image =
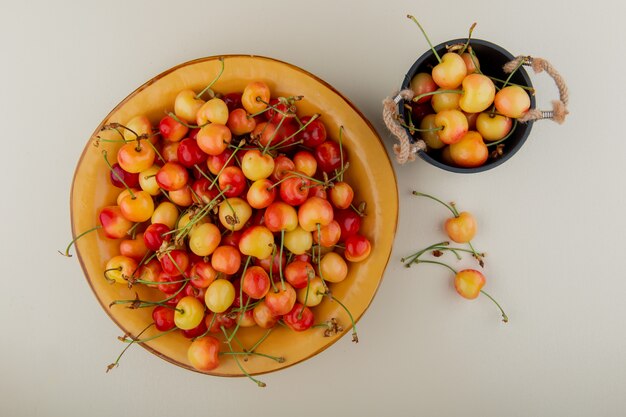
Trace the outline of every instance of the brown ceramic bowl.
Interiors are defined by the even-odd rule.
[[[398,197],[395,175],[383,144],[373,127],[354,105],[327,83],[298,67],[265,57],[234,55],[225,57],[225,71],[212,89],[224,93],[243,90],[247,82],[260,79],[269,85],[274,96],[304,95],[304,99],[297,105],[302,114],[321,113],[330,137],[337,139],[340,126],[344,125],[343,141],[350,163],[345,179],[355,188],[355,201],[367,201],[367,215],[363,221],[361,232],[373,242],[372,254],[363,262],[350,265],[349,275],[345,281],[332,285],[333,295],[343,302],[358,321],[370,304],[379,286],[389,259],[397,223]],[[119,305],[108,307],[113,300],[134,298],[136,291],[142,299],[161,299],[155,290],[139,285],[129,289],[125,285],[108,283],[103,277],[105,262],[118,253],[119,241],[107,239],[99,230],[78,240],[76,250],[86,278],[102,308],[123,331],[135,336],[152,322],[151,308],[132,310]],[[113,122],[125,123],[134,116],[145,114],[156,124],[166,110],[171,110],[175,96],[180,90],[188,88],[199,91],[215,77],[221,66],[217,56],[187,62],[166,71],[147,82],[118,104],[94,131],[94,137],[105,124]],[[313,328],[299,334],[279,325],[259,348],[259,352],[286,358],[283,364],[256,355],[243,364],[250,374],[266,373],[296,364],[322,351],[351,330],[349,318],[336,302],[326,299],[314,309],[317,324],[336,317],[345,329],[339,334],[325,338],[323,329]],[[71,222],[74,236],[95,226],[99,210],[114,203],[120,190],[110,185],[108,169],[101,153],[106,148],[111,161],[120,145],[101,141],[98,146],[89,138],[75,172],[71,193]],[[181,367],[192,370],[186,354],[190,341],[176,332],[143,344],[150,352]],[[209,374],[223,376],[242,376],[241,371],[231,356],[222,356],[220,366]],[[239,340],[248,347],[265,332],[259,328],[245,328],[237,333]],[[142,337],[154,335],[158,332],[152,327]]]

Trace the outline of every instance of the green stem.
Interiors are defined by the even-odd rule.
[[[499,144],[503,142],[507,139],[512,135],[514,131],[517,126],[517,119],[513,119],[513,125],[511,129],[507,134],[507,135],[503,137],[503,138],[493,142],[486,144],[487,147],[490,147]]]
[[[524,61],[525,60],[521,59],[513,70],[514,71],[511,71],[501,87],[502,88],[506,87],[513,75],[517,72],[519,68],[523,65]]]
[[[477,24],[475,21],[470,27],[469,29],[468,38],[464,46],[459,53],[459,55],[463,54],[466,50],[468,48],[473,31]]]
[[[421,263],[423,263],[436,264],[444,266],[450,270],[456,275],[458,272],[453,268],[446,264],[442,262],[427,260],[420,260],[418,259],[414,262],[418,264]]]
[[[260,346],[266,339],[269,335],[272,332],[273,328],[271,328],[266,331],[266,332],[249,350],[250,352],[254,352],[258,346]]]
[[[69,252],[71,248],[76,242],[79,239],[85,235],[101,228],[103,227],[100,225],[98,225],[94,227],[84,232],[83,232],[77,236],[70,242],[66,248],[65,252],[58,251],[58,253],[64,256],[68,257],[72,257],[72,256]]]
[[[205,123],[201,125],[193,125],[186,122],[181,119],[172,112],[166,112],[166,114],[177,122],[186,127],[190,129],[202,128],[202,127],[206,126],[211,123],[209,122]]]
[[[423,254],[424,253],[439,247],[444,247],[450,244],[449,243],[448,241],[444,241],[432,245],[425,248],[411,255],[410,255],[406,258],[401,258],[401,262],[404,263],[406,262],[408,266],[409,265],[413,262],[413,260],[417,258]]]
[[[441,63],[441,59],[439,55],[435,49],[434,48],[428,36],[425,31],[421,25],[414,16],[410,15],[407,15],[407,17],[415,22],[421,31],[429,45],[436,58],[439,63]]]
[[[431,195],[423,193],[417,191],[413,191],[412,194],[418,196],[426,197],[438,202],[443,205],[451,211],[454,216],[455,217],[459,217],[459,213],[453,205],[450,205],[435,197]]]
[[[253,377],[244,369],[239,360],[237,356],[238,355],[233,355],[233,357],[240,370],[244,373],[244,375],[257,384],[257,386],[261,387],[265,387],[266,385],[265,383]],[[234,353],[231,342],[229,338],[229,336],[224,326],[220,327],[225,337],[226,341],[227,344],[231,353]]]
[[[129,339],[125,337],[121,339],[122,342],[127,343],[144,343],[158,338],[164,336],[177,330],[179,329],[177,327],[173,327],[173,328],[157,334],[143,339]]]
[[[348,315],[350,319],[352,328],[352,341],[356,343],[358,343],[358,336],[356,326],[356,324],[352,315],[348,308],[339,300],[333,296],[328,291],[325,295],[340,305]]]
[[[132,190],[126,183],[122,178],[113,168],[108,159],[107,155],[108,155],[106,150],[102,150],[102,154],[105,162],[111,172],[124,186],[128,191],[130,195],[133,200],[136,198],[135,195]]]
[[[480,292],[484,294],[486,296],[493,301],[500,310],[502,315],[502,321],[506,323],[508,323],[509,320],[508,317],[501,306],[500,305],[493,297],[483,290],[481,288]]]
[[[445,89],[443,90],[437,90],[417,95],[412,100],[413,102],[417,102],[421,99],[425,97],[442,94],[463,94],[464,92],[463,90],[451,89]]]
[[[284,291],[286,289],[284,280],[283,276],[282,263],[283,252],[284,242],[285,229],[281,229],[281,235],[280,250],[278,263],[279,265],[279,275],[281,282],[281,284]],[[271,265],[270,268],[273,268],[273,265]],[[272,260],[273,262],[273,257]]]
[[[214,84],[221,76],[224,70],[225,65],[224,64],[224,58],[220,56],[219,60],[221,64],[221,66],[220,70],[216,76],[211,83],[195,96],[196,99],[198,99],[211,88]]]
[[[151,323],[138,334],[136,338],[125,347],[115,361],[115,362],[107,366],[106,372],[108,373],[111,370],[118,366],[119,366],[119,362],[124,354],[140,336],[152,326],[155,324]]]
[[[340,158],[340,163],[341,168],[339,172],[341,173],[340,176],[337,173],[339,181],[343,181],[344,166],[343,153],[343,149],[342,145],[343,139],[343,132],[344,128],[342,124],[339,130],[339,138]]]

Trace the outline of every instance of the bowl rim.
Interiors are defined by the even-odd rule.
[[[131,92],[110,111],[99,124],[90,138],[97,134],[110,118],[116,112],[138,93],[149,87],[156,82],[167,75],[184,67],[212,60],[231,58],[248,58],[265,60],[284,65],[309,77],[320,83],[342,99],[365,123],[377,139],[384,151],[384,155],[391,168],[392,178],[397,190],[397,176],[384,142],[371,122],[356,106],[352,101],[327,82],[296,65],[277,59],[261,55],[249,54],[223,54],[208,56],[194,59],[180,63],[163,71],[142,84]],[[393,251],[393,244],[395,240],[399,218],[399,193],[396,192],[395,210],[393,221],[393,228],[391,238],[392,246],[383,266],[383,271],[375,289],[365,307],[359,314],[354,316],[354,322],[357,323],[369,308],[379,290]],[[228,373],[214,373],[200,371],[163,354],[154,348],[144,343],[136,343],[157,357],[181,368],[205,375],[223,377],[246,377],[242,374]],[[282,367],[259,372],[249,372],[252,376],[271,373],[286,369],[313,357],[330,347],[347,334],[351,327],[347,326],[340,337],[329,339],[329,343],[301,358]],[[109,311],[108,305],[103,304],[88,276],[87,269],[79,249],[75,247],[77,257],[83,271],[83,275],[96,299],[109,318],[124,332],[129,332]],[[78,236],[75,226],[74,217],[74,195],[77,173],[87,152],[90,148],[87,142],[75,166],[70,191],[70,215],[72,238]]]
[[[490,163],[486,163],[479,167],[469,168],[457,167],[445,164],[429,155],[427,152],[421,151],[417,153],[421,159],[434,166],[449,172],[466,174],[483,172],[494,168],[502,164],[512,157],[523,145],[527,139],[533,127],[534,121],[526,122],[527,128],[515,146],[509,148],[506,154]],[[411,78],[411,74],[415,74],[417,70],[426,60],[432,56],[432,50],[428,49],[414,62],[408,71],[404,76],[401,85],[401,90],[409,88]],[[470,45],[474,44],[493,49],[505,56],[510,60],[516,58],[510,52],[499,45],[479,38],[470,38]],[[458,38],[443,42],[433,47],[438,52],[442,52],[449,45],[465,43],[468,38]],[[533,87],[531,79],[528,73],[522,65],[517,71],[522,77],[526,86]],[[401,98],[398,104],[398,110],[399,114],[403,114],[405,100]],[[536,100],[534,95],[530,95],[531,104],[531,108],[536,107]],[[412,136],[407,128],[404,128],[409,135],[412,143],[414,143]]]

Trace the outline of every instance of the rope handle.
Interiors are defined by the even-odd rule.
[[[405,129],[400,123],[401,117],[398,112],[398,103],[402,100],[410,101],[414,97],[414,93],[410,88],[394,93],[393,97],[388,97],[383,100],[383,121],[393,136],[397,139],[399,143],[393,145],[393,149],[396,159],[399,164],[404,164],[410,161],[414,161],[417,153],[426,150],[426,145],[424,141],[420,139],[413,141]]]
[[[549,119],[561,124],[564,122],[566,117],[569,113],[567,107],[569,99],[569,95],[568,88],[563,78],[557,70],[546,60],[542,58],[527,56],[518,56],[503,66],[504,73],[510,73],[516,69],[520,64],[531,67],[536,74],[545,71],[554,81],[558,89],[559,95],[559,100],[552,101],[553,109],[549,110],[530,109],[525,115],[517,120],[521,122],[525,122],[538,120]]]

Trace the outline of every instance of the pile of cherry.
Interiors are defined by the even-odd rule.
[[[114,204],[100,209],[97,229],[102,229],[107,238],[119,240],[119,254],[106,263],[103,279],[117,285],[146,285],[158,289],[163,296],[158,300],[116,300],[112,304],[135,308],[152,308],[152,325],[161,333],[148,338],[124,337],[126,343],[143,342],[171,332],[179,332],[190,340],[187,357],[192,366],[202,372],[217,368],[222,353],[233,355],[242,371],[246,374],[231,344],[240,328],[258,326],[269,331],[277,325],[284,325],[299,333],[314,326],[327,327],[327,336],[343,329],[336,321],[316,324],[313,310],[325,297],[344,305],[330,293],[329,285],[346,280],[350,263],[362,261],[370,255],[371,243],[359,231],[366,204],[353,204],[354,190],[343,178],[349,165],[342,141],[343,127],[338,133],[338,140],[331,140],[319,114],[299,116],[297,104],[304,97],[272,97],[270,89],[263,81],[249,82],[242,91],[219,94],[210,89],[215,81],[200,93],[189,90],[179,91],[171,110],[154,126],[146,116],[138,115],[124,124],[112,123],[103,128],[120,134],[113,141],[122,143],[116,155],[102,154],[110,169],[110,182],[121,190]],[[245,350],[246,358],[255,354],[260,342]],[[358,341],[353,319],[353,340]],[[284,358],[261,355],[282,362]],[[106,140],[97,136],[96,143]]]
[[[448,165],[469,168],[483,166],[490,156],[497,159],[502,153],[503,141],[507,139],[515,129],[518,119],[527,113],[531,103],[527,87],[510,83],[511,77],[517,69],[511,73],[506,80],[497,79],[481,72],[479,59],[471,48],[470,39],[474,24],[470,29],[470,34],[465,45],[451,45],[446,53],[440,56],[431,43],[418,21],[412,16],[407,16],[419,26],[438,62],[430,72],[419,72],[411,79],[410,87],[415,96],[406,106],[408,110],[406,120],[400,120],[401,124],[408,129],[413,136],[421,138],[426,144],[429,152],[439,152],[442,161]],[[490,147],[495,147],[493,152],[488,151]]]

